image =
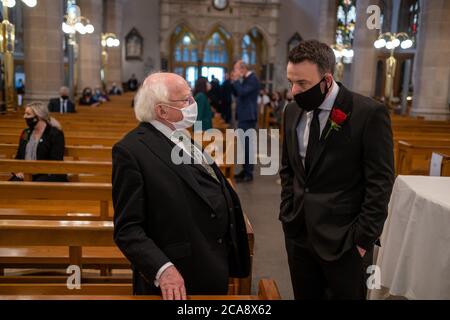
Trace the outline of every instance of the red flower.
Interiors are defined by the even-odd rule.
[[[342,125],[347,119],[349,115],[349,114],[344,113],[341,109],[333,108],[329,119],[330,125],[330,127],[325,137],[325,139],[327,139],[330,133],[334,130],[334,131],[338,131],[340,130]]]
[[[348,116],[348,115],[343,112],[342,110],[338,109],[333,109],[331,115],[331,121],[332,121],[338,125],[340,125],[346,121]]]

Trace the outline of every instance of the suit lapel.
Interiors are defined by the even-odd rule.
[[[334,109],[340,109],[350,117],[353,107],[353,101],[351,92],[346,89],[343,85],[339,83],[340,88],[332,109],[328,120],[326,125],[321,135],[317,151],[313,159],[310,170],[309,169],[308,177],[310,176],[322,155],[328,143],[334,135],[340,133],[332,129],[327,137],[327,134],[331,127],[331,116]],[[344,126],[348,125],[349,118],[347,118],[345,122],[341,125]]]
[[[165,164],[173,170],[181,179],[185,181],[190,188],[212,209],[213,208],[207,197],[199,190],[201,190],[200,186],[196,180],[192,175],[189,170],[187,170],[184,164],[180,165],[175,165],[172,160],[171,157],[172,150],[175,144],[169,140],[160,132],[149,123],[141,123],[140,127],[142,128],[142,136],[141,141],[147,146],[149,150],[157,156]]]
[[[302,161],[301,160],[297,130],[298,125],[302,116],[304,112],[302,109],[297,106],[293,108],[295,113],[293,119],[292,126],[290,129],[292,130],[293,136],[292,143],[294,144],[292,150],[294,150],[295,154],[294,155],[294,161],[296,165],[294,166],[294,170],[296,170],[298,175],[302,177],[306,176],[305,175],[305,169]]]

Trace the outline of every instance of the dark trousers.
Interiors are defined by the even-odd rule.
[[[255,152],[257,151],[255,150],[251,150],[250,146],[250,142],[248,137],[246,137],[244,142],[245,154],[245,159],[243,167],[244,173],[246,177],[253,177],[254,164],[250,164],[250,151]],[[256,129],[257,120],[254,121],[239,121],[238,124],[238,129],[242,129],[245,133],[248,130],[252,129]]]
[[[231,123],[232,113],[231,102],[230,104],[226,104],[225,103],[221,104],[221,110],[220,110],[222,117],[226,123],[230,124]]]
[[[326,261],[320,258],[310,246],[301,244],[295,239],[285,238],[288,259],[295,300],[302,300],[334,299],[355,300],[366,300],[367,288],[366,282],[369,276],[366,272],[368,267],[372,265],[373,257],[373,249],[366,252],[363,259],[355,246],[347,251],[336,261]]]

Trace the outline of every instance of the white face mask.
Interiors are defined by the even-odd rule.
[[[183,116],[183,119],[177,122],[169,122],[178,130],[182,130],[187,129],[193,126],[195,123],[197,119],[198,113],[198,107],[196,102],[192,97],[191,99],[191,103],[189,106],[185,107],[182,109],[176,108],[168,105],[164,105],[164,106],[181,111]]]

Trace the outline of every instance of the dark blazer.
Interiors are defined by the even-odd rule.
[[[220,89],[220,96],[221,104],[224,105],[230,105],[232,104],[233,86],[230,80],[225,80],[221,86]]]
[[[238,122],[247,121],[257,121],[257,112],[258,108],[257,104],[257,100],[260,89],[260,84],[255,74],[251,73],[248,77],[244,79],[242,83],[238,81],[233,82],[234,93],[236,96],[236,114]]]
[[[47,124],[46,128],[43,133],[37,148],[36,156],[37,160],[51,160],[60,161],[64,160],[65,144],[64,133],[60,130]],[[15,159],[21,160],[25,159],[26,146],[32,134],[31,130],[28,128],[22,131],[19,141],[19,147]],[[33,181],[50,182],[67,182],[67,176],[59,174],[35,174],[32,178]]]
[[[341,85],[333,108],[340,109],[350,116],[339,131],[333,131],[325,140],[325,136],[330,126],[330,121],[325,128],[308,175],[306,175],[299,153],[298,141],[296,128],[303,112],[295,102],[288,104],[285,113],[285,140],[283,145],[282,162],[280,173],[282,184],[280,215],[286,237],[306,238],[321,258],[329,261],[338,259],[343,253],[357,245],[365,249],[370,249],[380,236],[387,214],[387,209],[394,181],[393,142],[390,118],[387,108],[374,100],[349,91]]]
[[[152,284],[159,269],[168,262],[172,262],[183,276],[188,294],[214,293],[210,283],[216,283],[219,277],[227,281],[228,276],[245,277],[249,274],[250,266],[248,242],[241,206],[237,195],[226,181],[224,186],[230,193],[234,207],[228,218],[229,226],[219,226],[214,206],[202,192],[200,186],[187,165],[175,165],[170,158],[174,144],[149,123],[141,123],[138,127],[129,133],[113,147],[113,171],[112,175],[114,214],[114,241],[133,266],[135,294],[160,294],[160,290]],[[223,236],[216,231],[223,228],[228,231],[229,261],[229,274],[223,275],[223,263],[216,263],[223,260],[220,256],[224,243],[218,240]],[[218,176],[224,177],[215,164],[212,166]]]
[[[48,108],[49,112],[51,112],[60,113],[61,109],[61,105],[60,98],[54,98],[49,101]],[[68,100],[67,103],[67,113],[74,113],[76,112],[74,103],[72,101]]]

